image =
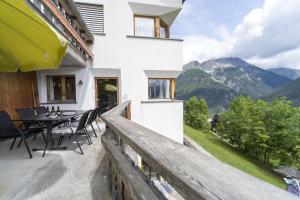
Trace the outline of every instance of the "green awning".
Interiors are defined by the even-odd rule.
[[[19,69],[23,72],[44,69],[55,69],[59,67],[62,59],[65,54],[67,46],[67,40],[56,32],[56,31],[23,0],[0,0],[0,71],[11,72],[15,72]]]

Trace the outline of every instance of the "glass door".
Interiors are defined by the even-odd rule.
[[[99,107],[106,105],[108,106],[108,109],[111,109],[118,105],[118,78],[96,78],[96,106]]]

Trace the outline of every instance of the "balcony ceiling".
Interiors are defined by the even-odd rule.
[[[153,3],[149,4],[141,2],[133,2],[135,1],[129,2],[129,4],[134,14],[150,16],[160,16],[161,18],[166,24],[171,25],[175,19],[178,15],[181,10],[181,8],[182,4],[178,4],[175,2],[178,2],[174,0],[174,3],[162,3],[165,1],[160,2],[156,4]]]
[[[70,45],[68,45],[66,53],[62,60],[61,65],[61,67],[86,67],[87,65],[87,61],[83,59],[83,56],[79,53],[78,53],[76,49],[72,49],[74,48]]]

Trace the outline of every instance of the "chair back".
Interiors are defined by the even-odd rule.
[[[89,125],[93,123],[93,122],[97,116],[97,108],[95,109],[90,112],[90,113],[86,124]]]
[[[48,111],[47,110],[45,106],[39,106],[41,107],[36,107],[35,110],[38,115],[40,114],[44,114]]]
[[[103,114],[106,110],[108,108],[108,104],[103,104],[102,106],[97,108],[97,112],[96,119],[97,117],[98,116],[99,116]]]
[[[91,111],[88,111],[84,113],[81,117],[78,123],[78,125],[76,129],[76,133],[84,128],[87,121],[89,115]]]
[[[36,116],[35,115],[34,110],[31,108],[22,108],[18,109],[15,109],[19,116],[21,120],[24,119],[32,117]],[[26,129],[28,129],[30,125],[34,124],[31,122],[23,122],[23,125],[24,123]]]
[[[12,130],[16,130],[17,129],[13,122],[12,122],[11,118],[8,113],[4,111],[0,111],[0,137],[1,135],[1,134],[5,134],[7,132]]]

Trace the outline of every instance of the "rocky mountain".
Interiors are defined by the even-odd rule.
[[[192,69],[188,69],[183,72],[177,79],[176,95],[178,99],[186,100],[193,96],[206,99],[208,105],[211,113],[219,113],[227,109],[231,101],[238,95],[235,91],[221,83],[216,80],[214,76],[196,68]]]
[[[265,70],[250,64],[243,60],[239,58],[221,58],[219,59],[214,59],[210,60],[200,63],[194,61],[188,64],[184,68],[184,70],[193,69],[197,68],[206,72],[207,73],[212,75],[216,81],[234,90],[237,94],[251,96],[255,98],[268,94],[269,94],[291,81],[288,78],[281,76],[270,71]]]
[[[270,95],[281,87],[289,83],[291,80],[287,78],[266,70],[262,69],[250,64],[239,58],[221,58],[219,59],[215,59],[200,63],[196,61],[191,62],[184,66],[184,70],[177,79],[176,90],[176,95],[178,99],[186,100],[193,96],[197,96],[199,98],[205,98],[210,109],[211,113],[222,112],[223,110],[228,108],[229,104],[235,97],[240,95],[251,96],[254,98]]]
[[[300,78],[300,70],[293,69],[283,68],[272,68],[274,69],[269,69],[269,71],[270,71],[277,74],[285,77],[289,79],[294,80],[298,78]]]
[[[281,97],[285,97],[289,100],[292,101],[294,106],[300,106],[300,78],[299,78],[295,80],[286,85],[277,91],[268,96],[263,98],[264,100],[271,101],[277,98]]]

